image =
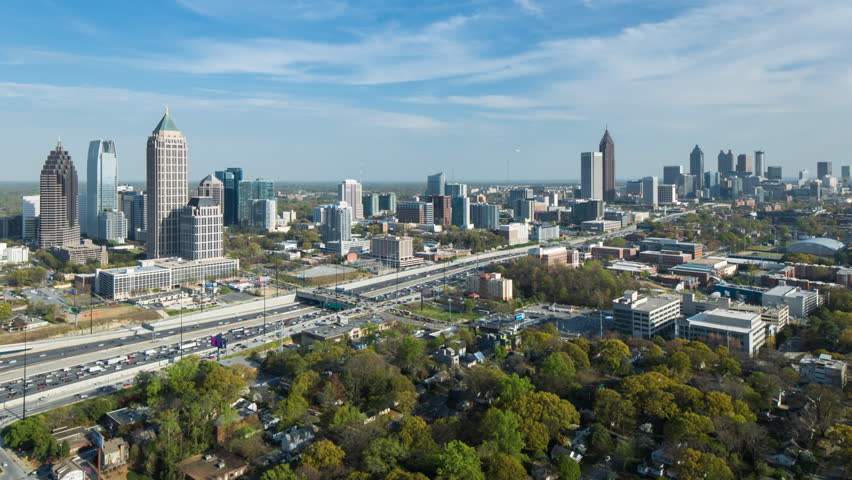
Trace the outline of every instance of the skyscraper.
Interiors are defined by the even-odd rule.
[[[697,184],[695,188],[699,190],[703,188],[704,166],[704,154],[697,144],[696,144],[690,155],[690,174],[695,176]]]
[[[753,174],[752,159],[751,155],[747,154],[741,154],[737,156],[736,173],[741,176],[747,176]]]
[[[761,177],[765,176],[766,172],[765,156],[765,152],[759,150],[755,151],[754,158],[754,175]]]
[[[394,213],[396,210],[396,194],[392,192],[391,193],[381,194],[379,196],[379,209],[389,213]]]
[[[54,247],[71,246],[80,244],[80,230],[78,212],[78,179],[76,170],[68,152],[62,149],[61,142],[57,142],[56,148],[50,152],[40,174],[40,212],[39,247],[44,249]]]
[[[181,255],[180,226],[180,216],[182,208],[188,203],[188,156],[186,139],[172,120],[167,110],[148,138],[147,145],[146,179],[147,185],[147,241],[146,252],[149,259],[177,256]]]
[[[253,200],[275,200],[274,183],[268,180],[257,179],[252,181],[248,180],[239,181],[238,200],[239,198],[238,213],[238,224],[245,226],[251,224],[251,211]]]
[[[208,259],[221,257],[223,252],[222,217],[220,208],[208,197],[194,197],[179,210],[179,248],[181,257],[190,260]]]
[[[683,167],[679,165],[674,166],[663,166],[663,184],[675,185],[679,176],[683,173]]]
[[[603,199],[604,191],[603,168],[603,153],[597,152],[583,152],[581,155],[581,198],[590,199]]]
[[[474,203],[470,205],[470,219],[475,228],[487,229],[492,230],[497,229],[500,224],[499,217],[500,207],[497,205],[493,205],[485,203]]]
[[[224,209],[224,183],[218,178],[212,175],[207,175],[200,183],[198,187],[198,197],[207,197],[211,198],[214,204],[220,207],[220,211]]]
[[[127,237],[137,241],[143,240],[146,229],[146,225],[147,217],[146,212],[147,204],[146,200],[147,196],[141,192],[127,192],[122,195],[122,209],[127,221]]]
[[[468,196],[468,185],[460,183],[446,183],[445,186],[445,194],[452,197],[463,196]]]
[[[607,128],[599,144],[599,151],[602,155],[602,176],[600,182],[602,186],[602,197],[586,197],[589,198],[602,198],[604,201],[611,202],[615,200],[615,176],[616,172],[614,148],[614,143]]]
[[[841,166],[841,177],[844,182],[849,183],[850,181],[850,166],[848,165],[844,165],[846,166]]]
[[[379,195],[374,193],[362,195],[362,204],[364,216],[367,218],[369,218],[379,214],[380,210],[379,203]]]
[[[22,229],[21,234],[22,238],[25,242],[37,240],[39,236],[38,232],[40,211],[40,198],[37,194],[33,196],[26,196],[22,197],[22,220],[21,225]]]
[[[470,199],[465,196],[453,196],[452,199],[452,224],[462,229],[467,229],[471,222],[470,207]]]
[[[336,204],[325,207],[325,219],[321,228],[322,239],[324,243],[333,242],[352,241],[351,229],[353,220],[352,210],[346,201],[341,201]]]
[[[782,180],[782,166],[768,166],[767,169],[767,175],[766,175],[769,180]]]
[[[817,179],[821,179],[826,176],[831,176],[833,172],[832,171],[832,162],[824,161],[820,161],[822,162],[817,162]]]
[[[362,199],[362,186],[358,181],[351,179],[346,179],[338,185],[338,200],[341,202],[345,202],[352,210],[354,220],[359,220],[364,218]]]
[[[729,175],[735,172],[735,164],[734,155],[730,149],[726,154],[722,149],[718,156],[718,167],[717,169],[720,175],[724,176]]]
[[[86,209],[85,215],[80,216],[86,218],[87,224],[80,227],[90,238],[106,239],[99,231],[99,213],[106,211],[117,211],[119,207],[118,197],[117,162],[117,156],[114,142],[110,140],[92,140],[89,145],[87,164],[86,204],[80,206]]]
[[[446,228],[452,224],[452,208],[451,197],[444,195],[434,195],[430,197],[433,207],[433,220],[436,225],[441,225]]]
[[[444,173],[440,172],[435,174],[434,174],[427,177],[427,186],[425,194],[428,197],[434,195],[445,195],[445,186],[446,182]]]
[[[243,173],[242,168],[228,168],[223,171],[217,171],[213,174],[223,183],[224,192],[223,197],[224,204],[222,209],[224,225],[237,225],[239,222],[238,214],[240,201],[239,194],[239,184],[243,179]]]
[[[644,203],[653,207],[658,207],[658,178],[655,176],[647,176],[642,179],[643,185],[643,192],[642,197]]]

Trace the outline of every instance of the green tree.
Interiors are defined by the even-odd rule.
[[[615,447],[614,442],[608,430],[601,423],[595,423],[591,426],[589,443],[592,450],[600,455],[608,453]]]
[[[498,452],[518,457],[525,446],[523,438],[519,430],[519,425],[514,415],[511,411],[505,411],[495,407],[491,407],[486,413],[480,427],[483,437],[488,441],[493,442]]]
[[[299,478],[292,470],[289,464],[278,464],[262,473],[259,480],[299,480]]]
[[[636,409],[631,401],[623,398],[618,392],[607,388],[599,388],[596,392],[595,396],[594,411],[597,418],[608,427],[622,430],[631,428],[635,424]]]
[[[367,417],[357,407],[350,405],[344,405],[335,409],[332,415],[328,426],[332,431],[336,431],[348,426],[363,422]]]
[[[538,388],[561,396],[567,395],[574,379],[576,372],[573,361],[569,355],[563,352],[554,352],[547,356],[538,367],[535,376],[535,383]]]
[[[579,464],[568,456],[566,455],[557,457],[554,463],[559,470],[560,480],[579,480],[581,475],[581,470]]]
[[[10,307],[8,303],[0,303],[0,320],[7,320],[11,318],[12,318],[13,314]]]
[[[664,433],[666,438],[674,441],[685,442],[692,444],[706,444],[710,442],[709,435],[713,433],[715,429],[713,422],[710,418],[691,412],[681,412],[667,421],[664,427]]]
[[[276,413],[281,419],[281,423],[282,427],[286,428],[296,423],[307,414],[308,404],[307,400],[304,397],[296,395],[288,395],[288,397],[280,401],[276,407]]]
[[[330,470],[341,465],[343,460],[346,455],[344,451],[330,440],[321,440],[314,443],[306,449],[302,457],[302,463],[322,471]]]
[[[734,480],[734,474],[723,459],[711,453],[705,453],[693,449],[687,448],[681,453],[678,464],[674,468],[679,480],[705,480],[709,479],[720,480]]]
[[[400,423],[400,429],[398,436],[403,447],[409,450],[416,451],[432,451],[436,446],[430,428],[422,418],[417,416],[405,416]]]
[[[537,450],[546,447],[547,440],[554,438],[561,430],[579,424],[580,416],[574,405],[549,392],[533,392],[518,398],[509,405],[509,409],[513,412],[520,425],[520,430],[524,437],[528,449]],[[543,443],[541,437],[542,431],[547,432]]]
[[[476,453],[475,449],[458,440],[453,440],[447,444],[443,450],[438,456],[438,464],[437,473],[447,480],[485,480],[480,461]]]
[[[595,363],[609,371],[614,372],[620,368],[623,361],[627,360],[630,356],[630,351],[626,344],[617,339],[606,339],[597,343],[597,355]]]
[[[488,480],[524,480],[528,478],[527,472],[519,460],[511,455],[497,454],[488,461],[487,476]]]
[[[398,466],[399,461],[407,456],[408,452],[404,446],[395,438],[389,437],[381,437],[371,442],[363,454],[363,468],[367,471],[374,474],[384,474],[389,472]]]
[[[525,377],[520,377],[515,373],[510,375],[501,377],[498,382],[499,399],[502,404],[508,404],[525,395],[534,391],[535,389],[529,379]]]

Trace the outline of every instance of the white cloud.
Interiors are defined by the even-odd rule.
[[[482,112],[478,115],[487,118],[502,120],[527,121],[584,121],[589,119],[587,117],[573,113],[551,110],[530,110],[532,111],[506,113],[498,112]]]
[[[499,95],[467,96],[461,96],[456,95],[444,97],[427,96],[409,97],[398,99],[401,101],[409,103],[426,104],[438,105],[439,104],[447,104],[496,109],[521,109],[544,106],[541,101],[519,96]]]
[[[516,4],[523,10],[527,13],[536,16],[542,16],[544,13],[543,9],[533,0],[514,0],[515,4]]]

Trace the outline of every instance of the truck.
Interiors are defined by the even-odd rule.
[[[182,350],[193,348],[197,346],[196,342],[189,342],[179,345],[179,349]]]
[[[104,369],[103,367],[96,365],[97,366],[88,367],[87,371],[90,373],[95,373],[103,371]]]
[[[106,365],[114,365],[121,362],[127,361],[128,359],[126,355],[123,355],[109,359],[106,361]]]
[[[158,353],[157,350],[147,350],[143,352],[145,354],[143,355],[150,356],[155,355]]]

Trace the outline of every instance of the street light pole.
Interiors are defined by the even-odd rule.
[[[27,329],[27,325],[25,325],[24,330],[24,353],[23,384],[23,402],[22,419],[26,419],[26,406],[27,384]]]
[[[183,344],[183,305],[182,298],[179,298],[180,312],[180,358],[183,359],[183,349],[184,351]]]
[[[263,283],[263,322],[264,322],[263,333],[264,337],[266,336],[267,332],[267,326],[266,305],[266,283]]]
[[[94,295],[93,288],[95,287],[90,287],[90,335],[93,334],[93,301]]]

